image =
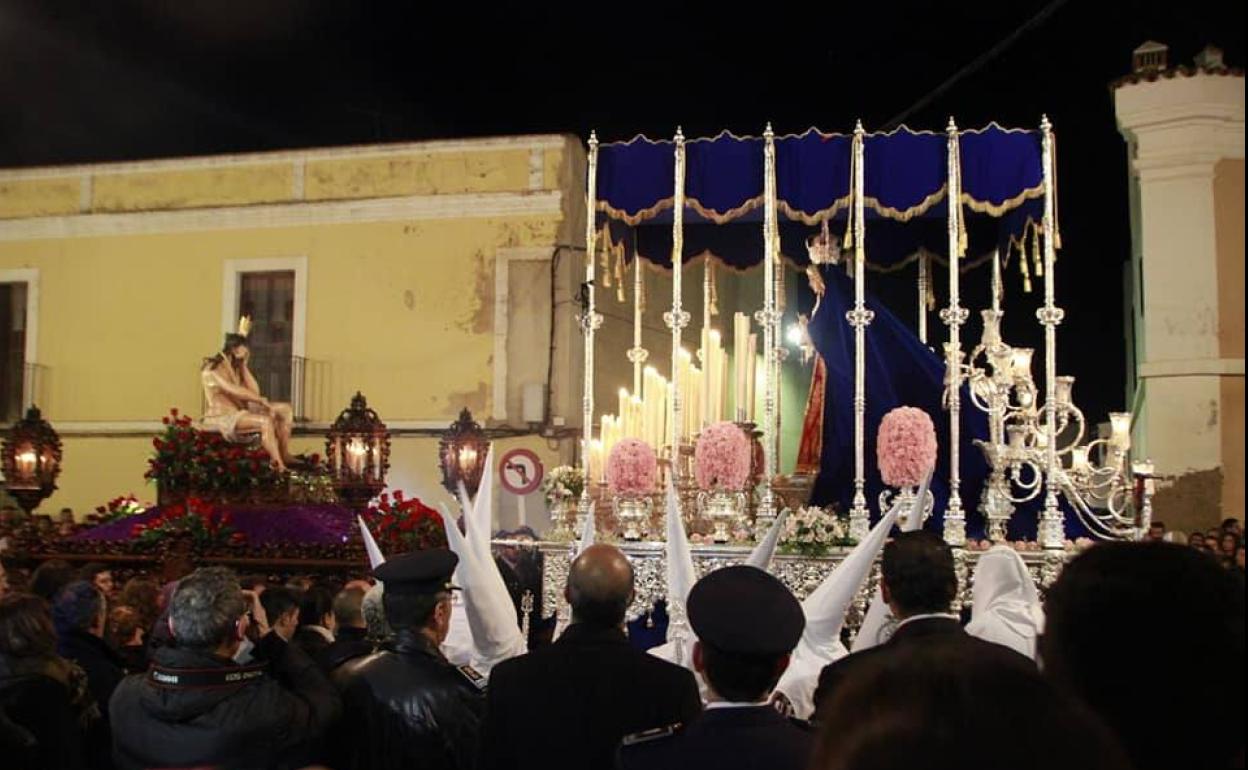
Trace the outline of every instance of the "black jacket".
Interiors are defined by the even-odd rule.
[[[430,640],[415,631],[399,630],[394,641],[373,654],[348,661],[334,672],[333,679],[343,692],[344,716],[337,762],[331,763],[335,770],[473,770],[477,765],[481,726],[484,713],[483,681],[474,680],[472,671],[462,671],[448,662]]]
[[[675,725],[636,736],[628,736],[620,750],[618,767],[624,770],[685,770],[704,767],[719,770],[805,770],[809,767],[814,746],[814,738],[809,726],[782,716],[771,706],[709,709],[682,730]]]
[[[0,761],[7,770],[41,770],[48,768],[79,770],[85,767],[86,754],[83,729],[71,699],[70,691],[64,684],[46,675],[14,675],[7,667],[4,656],[0,656],[0,710],[6,718],[4,728],[0,730]]]
[[[335,641],[321,650],[315,659],[328,674],[350,660],[370,654],[375,651],[375,645],[366,638],[367,630],[362,628],[340,627],[336,631]]]
[[[328,639],[317,630],[307,626],[299,626],[292,636],[291,644],[299,647],[311,658],[316,660],[331,643]]]
[[[82,631],[70,631],[59,638],[58,651],[61,656],[78,664],[86,674],[89,691],[100,709],[102,719],[89,728],[86,736],[89,766],[98,770],[109,770],[114,766],[110,760],[111,746],[108,706],[113,693],[126,675],[122,658],[103,639]]]
[[[696,681],[689,671],[633,648],[620,628],[604,629],[573,623],[555,643],[497,665],[491,672],[489,687],[485,770],[540,768],[544,770],[606,770],[612,767],[619,742],[627,734],[676,722],[688,722],[702,710]]]
[[[1009,648],[979,639],[968,634],[957,620],[937,617],[919,619],[901,626],[887,642],[850,655],[826,666],[821,672],[814,700],[816,707],[816,722],[821,722],[820,715],[835,692],[852,672],[880,656],[896,654],[908,646],[932,643],[966,645],[972,647],[978,655],[986,656],[1002,661],[1005,665],[1019,666],[1034,670],[1035,665],[1033,661]]]
[[[206,767],[241,770],[299,767],[309,764],[306,749],[341,712],[341,699],[315,663],[294,646],[286,644],[276,633],[270,633],[256,646],[257,656],[269,663],[244,667],[210,653],[164,646],[154,651],[152,669],[146,674],[127,677],[116,690],[111,705],[114,755],[117,766],[126,770],[159,767]]]
[[[114,691],[126,675],[124,660],[103,639],[82,631],[72,631],[59,638],[58,651],[62,657],[77,662],[87,675],[89,689],[100,708],[103,716],[108,719],[108,704]]]

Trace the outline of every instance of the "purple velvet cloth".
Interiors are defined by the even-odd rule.
[[[355,515],[350,509],[330,504],[299,505],[254,507],[244,506],[222,506],[223,511],[229,512],[234,529],[245,534],[250,546],[274,543],[339,544],[347,542],[356,530]],[[141,514],[130,516],[77,533],[69,539],[83,541],[110,541],[131,539],[134,525],[146,522],[158,515],[159,508],[153,508]]]

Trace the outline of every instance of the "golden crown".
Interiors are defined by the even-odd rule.
[[[237,332],[240,336],[247,337],[251,329],[252,323],[250,316],[245,315],[240,317],[237,328]]]

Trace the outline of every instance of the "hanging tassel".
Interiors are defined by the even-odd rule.
[[[958,257],[965,257],[968,249],[968,237],[964,215],[964,211],[960,211],[958,222],[959,233],[958,248]],[[960,202],[958,207],[962,208]]]
[[[777,293],[776,299],[777,309],[779,313],[783,314],[785,307],[785,300],[786,296],[785,287],[785,272],[783,260],[778,260],[776,271]]]
[[[600,246],[599,254],[603,288],[611,288],[612,284],[611,261],[611,254],[613,250],[609,245],[606,238],[599,239]]]
[[[1036,227],[1032,232],[1032,257],[1035,268],[1034,272],[1037,278],[1043,277],[1044,273],[1044,265],[1042,257],[1040,241],[1040,228]]]
[[[1032,283],[1027,261],[1025,240],[1020,246],[1020,254],[1018,262],[1022,276],[1024,288],[1024,292],[1030,294],[1032,291]]]
[[[1057,137],[1055,131],[1051,136],[1052,158],[1053,178],[1052,182],[1053,196],[1053,233],[1054,247],[1055,251],[1062,248],[1059,219],[1059,207],[1058,182]]]

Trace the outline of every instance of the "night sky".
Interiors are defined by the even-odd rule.
[[[0,168],[452,137],[547,132],[586,134],[594,127],[605,141],[641,133],[668,138],[680,123],[688,137],[728,130],[756,134],[769,119],[782,134],[811,126],[847,132],[860,117],[869,131],[880,128],[1052,2],[1017,0],[910,3],[555,3],[299,2],[295,0],[114,0],[110,1],[0,0]],[[1033,128],[1046,111],[1058,130],[1063,243],[1058,272],[1058,300],[1069,312],[1060,333],[1060,370],[1079,376],[1076,397],[1094,421],[1124,406],[1122,273],[1130,251],[1125,146],[1115,127],[1108,82],[1129,72],[1131,49],[1150,37],[1171,45],[1171,62],[1187,63],[1208,42],[1224,48],[1229,63],[1243,66],[1245,2],[1068,2],[992,61],[906,120],[913,128],[941,129],[951,113],[964,129],[990,121]],[[1032,310],[1040,297],[1022,295],[1016,274],[1010,273],[1006,339],[1039,347],[1041,337]]]

